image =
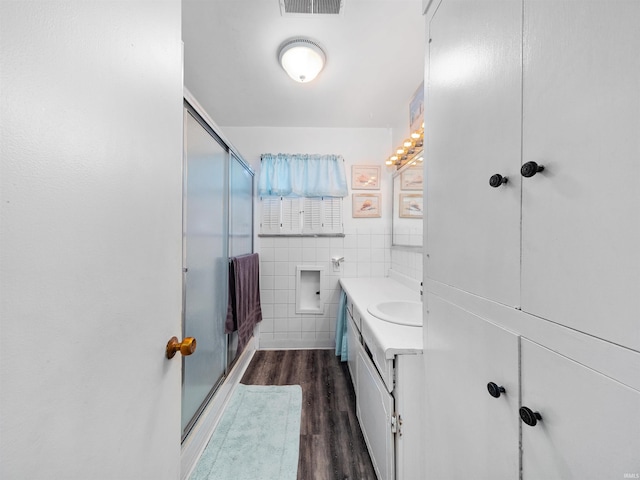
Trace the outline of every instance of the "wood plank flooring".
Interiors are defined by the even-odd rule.
[[[258,385],[302,385],[302,408],[298,480],[376,480],[375,474],[355,412],[355,396],[346,363],[341,363],[332,350],[287,350],[283,351],[257,351],[240,383]]]

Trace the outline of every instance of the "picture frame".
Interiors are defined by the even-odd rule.
[[[401,173],[401,180],[400,184],[402,190],[423,190],[424,180],[423,169],[421,165],[409,168],[405,170]]]
[[[354,193],[352,196],[352,214],[353,218],[377,218],[381,217],[381,193]]]
[[[410,102],[409,107],[409,120],[410,132],[415,132],[421,129],[424,121],[424,82],[422,82],[414,94]]]
[[[380,166],[370,165],[354,165],[352,168],[352,179],[351,181],[352,189],[357,190],[376,190],[380,189],[380,173],[381,171]]]
[[[399,217],[404,218],[423,219],[423,194],[401,194],[399,196]]]

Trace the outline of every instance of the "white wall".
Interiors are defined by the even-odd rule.
[[[223,127],[224,134],[235,145],[247,161],[259,172],[259,158],[261,153],[300,153],[339,154],[344,156],[349,187],[352,165],[381,165],[381,189],[369,191],[382,193],[382,218],[352,218],[351,193],[344,201],[345,238],[257,238],[256,247],[261,256],[261,286],[263,318],[260,331],[260,348],[333,347],[335,339],[335,324],[339,291],[338,281],[341,276],[352,277],[386,276],[391,266],[390,240],[391,214],[391,172],[383,165],[390,148],[390,129],[288,128],[241,128]],[[324,266],[325,280],[322,286],[322,296],[326,299],[324,315],[295,314],[295,266],[303,264]],[[331,256],[345,256],[340,272],[332,272]],[[256,222],[256,233],[260,226]]]
[[[0,63],[1,67],[0,150],[0,324],[2,344],[0,351],[0,479],[176,479],[180,474],[180,360],[170,362],[162,357],[167,340],[180,332],[181,298],[181,153],[182,110],[181,1],[80,1],[0,2]]]

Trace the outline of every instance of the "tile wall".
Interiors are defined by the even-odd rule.
[[[387,275],[391,265],[391,236],[389,228],[345,228],[345,237],[264,237],[260,239],[261,296],[263,319],[260,325],[260,348],[328,348],[335,345],[335,325],[340,292],[339,279],[343,277],[382,277]],[[315,265],[324,267],[321,295],[324,300],[324,314],[296,314],[295,306],[296,269],[297,265]],[[340,270],[335,273],[331,260],[332,256],[342,256],[346,259],[341,263]]]
[[[394,248],[391,252],[391,269],[396,272],[406,276],[419,282],[423,282],[423,254],[420,252],[402,250],[401,248]]]

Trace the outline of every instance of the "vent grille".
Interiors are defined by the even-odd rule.
[[[279,0],[280,4],[281,13],[283,16],[292,15],[323,15],[327,14],[332,15],[339,15],[343,12],[344,0]]]

